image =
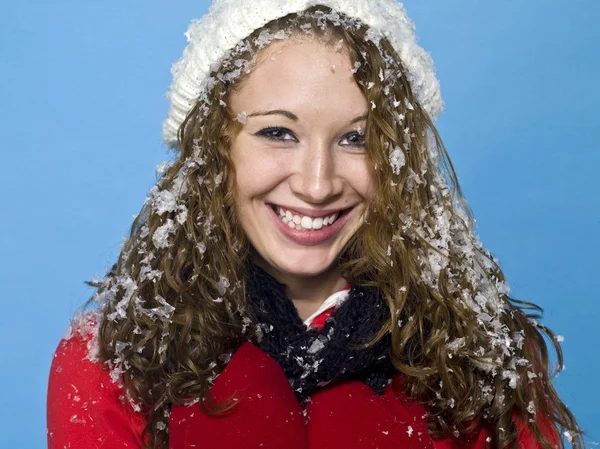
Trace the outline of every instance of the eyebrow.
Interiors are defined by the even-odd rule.
[[[247,117],[261,116],[274,115],[282,115],[288,118],[293,121],[299,121],[298,117],[290,111],[277,109],[277,110],[262,111],[258,111],[247,115]],[[356,117],[348,123],[351,124],[367,119],[367,113]]]

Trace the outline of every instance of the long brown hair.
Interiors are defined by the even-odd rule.
[[[462,194],[451,161],[431,118],[418,102],[409,82],[410,75],[385,36],[376,45],[367,35],[369,28],[363,24],[354,28],[338,26],[326,20],[331,9],[316,5],[303,14],[292,14],[266,24],[246,38],[247,46],[223,60],[212,74],[213,84],[190,110],[178,133],[178,152],[156,184],[133,225],[116,264],[101,282],[92,282],[98,292],[85,304],[101,303],[97,353],[123,382],[131,401],[142,404],[149,419],[144,433],[150,447],[168,447],[168,415],[172,405],[196,400],[207,413],[221,413],[234,403],[213,404],[207,394],[213,381],[242,341],[253,338],[247,331],[252,321],[244,310],[245,261],[251,249],[235,213],[235,189],[227,190],[227,180],[235,180],[235,170],[228,151],[230,142],[244,125],[228,106],[228,99],[251,73],[251,69],[235,77],[218,76],[238,70],[240,60],[252,61],[261,47],[255,40],[262,31],[311,29],[314,34],[339,49],[342,42],[355,68],[354,76],[370,105],[365,132],[367,154],[375,168],[375,192],[369,199],[364,225],[357,230],[340,255],[339,266],[345,279],[353,284],[377,287],[387,298],[392,318],[374,340],[392,332],[391,359],[404,378],[405,392],[428,405],[431,436],[450,436],[464,441],[478,425],[491,429],[493,448],[517,447],[517,422],[526,423],[544,448],[553,447],[543,434],[543,422],[555,423],[569,431],[575,448],[584,446],[576,420],[553,389],[544,334],[551,339],[561,368],[562,351],[552,332],[538,322],[540,307],[509,297],[504,276],[496,260],[474,235],[472,214]],[[394,81],[384,87],[382,73]],[[562,437],[553,435],[563,447]]]

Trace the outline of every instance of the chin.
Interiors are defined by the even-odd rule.
[[[295,251],[283,251],[279,252],[278,256],[266,262],[273,266],[280,272],[295,276],[310,277],[319,275],[330,269],[334,264],[337,259],[329,254],[324,255],[320,254],[313,248],[309,248]],[[287,257],[280,257],[285,253]]]

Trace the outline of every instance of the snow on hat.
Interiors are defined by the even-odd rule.
[[[399,55],[408,72],[407,77],[418,101],[434,122],[443,108],[439,84],[431,56],[417,42],[414,23],[408,18],[403,4],[394,0],[214,0],[207,14],[200,19],[193,20],[186,33],[188,44],[182,56],[172,67],[173,81],[166,95],[170,102],[169,112],[163,123],[163,139],[169,148],[177,148],[177,131],[191,108],[198,99],[203,88],[203,82],[209,75],[212,66],[220,61],[241,41],[255,30],[276,19],[318,5],[326,6],[359,20],[387,38]]]

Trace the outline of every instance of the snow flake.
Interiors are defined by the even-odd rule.
[[[152,237],[152,240],[156,248],[165,248],[169,246],[168,239],[169,234],[175,234],[175,227],[174,223],[172,219],[168,219],[163,225],[156,229]]]
[[[403,151],[397,146],[390,151],[389,156],[389,160],[394,174],[399,175],[401,168],[405,165],[406,161]]]
[[[365,34],[365,40],[369,40],[372,41],[378,48],[381,38],[383,37],[382,33],[378,30],[372,27],[370,28],[369,28]]]
[[[225,294],[228,287],[230,287],[230,282],[228,278],[224,276],[221,275],[218,283],[217,288],[219,292],[220,296]]]
[[[164,161],[156,165],[156,173],[159,174],[164,174],[167,169],[170,165],[171,164],[167,161]]]
[[[244,111],[241,112],[233,119],[243,124],[245,124],[247,121],[247,113]]]
[[[87,424],[87,421],[83,418],[78,418],[78,415],[74,414],[76,415],[71,416],[70,421],[72,423],[83,424]]]
[[[184,224],[187,218],[188,212],[187,208],[184,206],[182,204],[179,208],[180,212],[177,214],[176,219],[177,223],[181,225]]]
[[[310,354],[314,354],[324,348],[324,345],[322,341],[317,338],[318,339],[315,339],[307,351]]]
[[[177,201],[174,193],[168,190],[164,190],[160,191],[156,185],[151,190],[150,195],[150,199],[152,203],[152,208],[158,215],[162,215],[166,212],[172,212],[176,210],[177,206]]]
[[[159,318],[163,323],[168,323],[175,309],[172,305],[167,302],[162,296],[156,295],[154,299],[160,305],[154,308],[146,309],[141,307],[139,308],[140,312],[153,319]]]
[[[465,338],[463,337],[459,337],[461,338],[457,338],[451,342],[446,344],[447,351],[450,353],[455,353],[465,345]]]
[[[508,295],[510,292],[510,288],[507,282],[505,281],[501,281],[503,282],[498,282],[497,281],[496,286],[498,289],[499,293],[506,295]]]

